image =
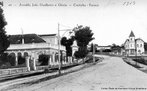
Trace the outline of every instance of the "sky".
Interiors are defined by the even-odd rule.
[[[127,38],[128,38],[131,31],[132,30],[137,38],[142,38],[146,43],[147,41],[147,0],[3,0],[3,5],[4,15],[7,22],[6,30],[7,34],[22,34],[22,29],[24,34],[34,33],[37,34],[50,34],[57,33],[58,31],[58,22],[60,25],[59,29],[61,30],[72,29],[78,25],[89,26],[94,34],[95,40],[91,41],[99,45],[110,45],[114,43],[120,45],[124,43]],[[63,32],[61,32],[62,36]]]

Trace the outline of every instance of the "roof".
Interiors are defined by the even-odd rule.
[[[21,44],[22,42],[23,37],[24,38],[24,42],[25,44],[32,43],[43,43],[46,41],[44,40],[37,35],[35,34],[25,34],[23,35],[9,35],[9,38],[10,44]]]
[[[43,34],[41,35],[37,35],[41,37],[46,36],[56,36],[58,34]]]
[[[130,37],[135,37],[134,33],[133,32],[132,30],[129,36]]]
[[[129,39],[125,39],[127,40],[124,42],[125,45],[128,40],[129,42]]]
[[[99,47],[112,47],[110,46],[96,46]]]
[[[144,42],[141,38],[137,38],[136,40],[135,38],[135,41],[140,40]]]

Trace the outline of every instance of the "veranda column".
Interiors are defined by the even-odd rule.
[[[18,66],[18,56],[16,52],[15,61],[15,66]]]
[[[36,61],[34,57],[33,60],[33,69],[36,70]]]
[[[53,65],[53,55],[50,55],[50,65]]]
[[[51,60],[51,55],[49,55],[48,64],[49,67],[51,65],[51,61],[50,58]]]
[[[26,57],[26,65],[29,72],[30,70],[29,61],[30,57]]]
[[[55,53],[53,53],[52,56],[52,64],[55,65]]]

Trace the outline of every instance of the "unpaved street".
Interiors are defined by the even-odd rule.
[[[140,71],[125,63],[121,58],[117,57],[102,56],[104,57],[104,60],[101,62],[97,64],[87,68],[81,70],[76,72],[70,73],[66,75],[52,79],[44,81],[39,83],[33,84],[24,84],[24,86],[23,86],[18,87],[10,90],[14,91],[106,91],[110,90],[123,91],[131,91],[129,90],[138,91],[143,91],[147,90],[147,74]]]

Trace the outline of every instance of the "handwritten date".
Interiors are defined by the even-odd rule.
[[[135,5],[137,3],[134,1],[126,1],[128,2],[124,2],[123,5],[126,6]]]

